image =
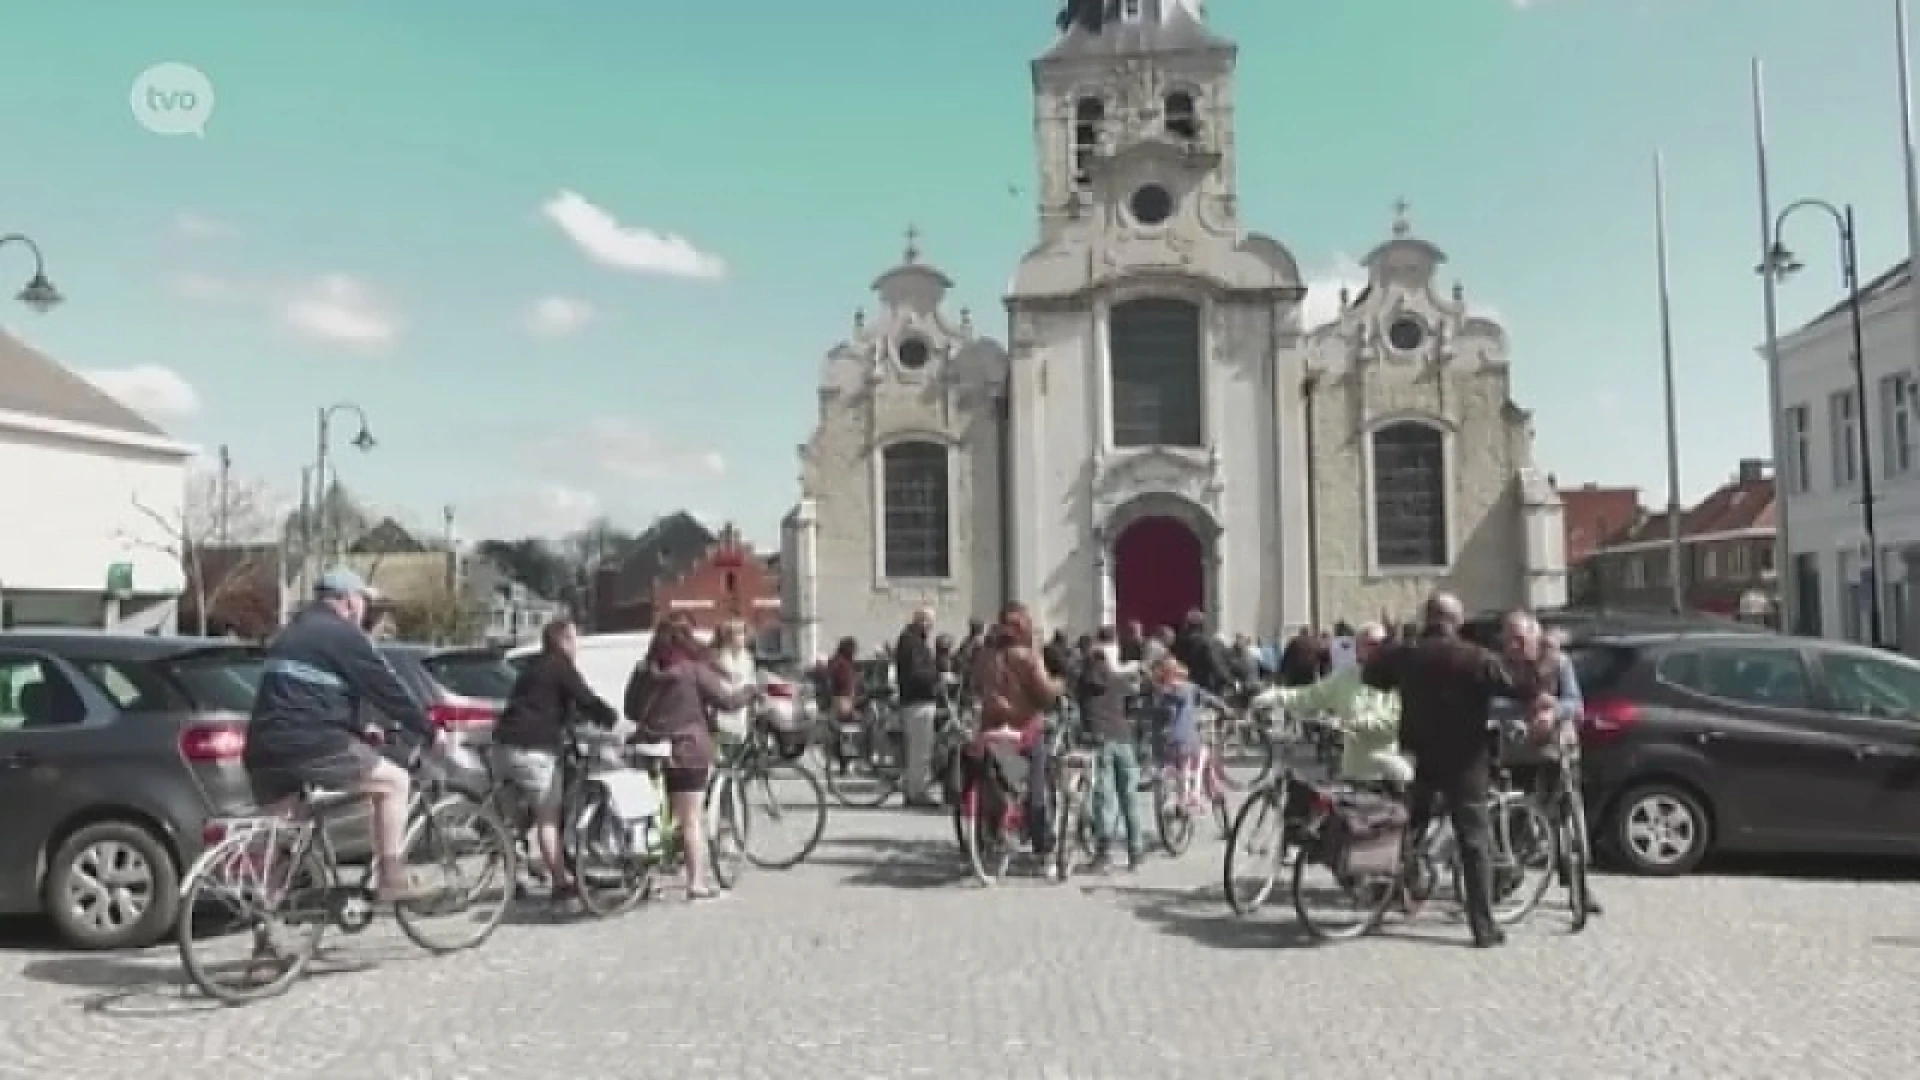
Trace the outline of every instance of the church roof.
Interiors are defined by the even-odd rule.
[[[1145,0],[1152,8],[1139,21],[1107,23],[1097,33],[1077,24],[1070,27],[1043,56],[1042,60],[1068,60],[1133,55],[1143,53],[1232,49],[1232,43],[1210,31],[1186,3],[1175,0]]]

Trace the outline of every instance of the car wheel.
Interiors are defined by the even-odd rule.
[[[1635,786],[1623,794],[1615,803],[1608,830],[1609,848],[1628,870],[1647,876],[1678,876],[1691,872],[1707,854],[1711,839],[1711,818],[1700,796],[1683,786],[1665,782],[1654,782]]]
[[[42,896],[44,909],[63,939],[80,949],[103,950],[148,946],[160,940],[174,926],[179,902],[179,874],[165,845],[146,827],[126,821],[103,821],[84,826],[65,839],[50,859]]]

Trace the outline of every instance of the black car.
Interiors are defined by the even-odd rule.
[[[1582,732],[1586,797],[1600,847],[1631,870],[1652,875],[1683,875],[1715,851],[1791,854],[1920,855],[1920,663],[1880,650],[1823,640],[1745,633],[1652,633],[1593,637],[1570,647],[1587,703]]]
[[[1591,637],[1636,634],[1686,633],[1767,634],[1772,632],[1764,627],[1706,614],[1674,614],[1667,612],[1598,608],[1560,608],[1539,611],[1534,614],[1545,630],[1561,633],[1574,643]],[[1469,620],[1462,630],[1462,636],[1488,647],[1496,647],[1504,629],[1505,612],[1482,612]]]
[[[102,949],[152,944],[171,930],[176,917],[181,873],[201,852],[208,817],[245,810],[253,800],[239,759],[261,662],[259,650],[222,640],[115,635],[97,632],[0,631],[0,863],[0,915],[46,914],[66,941],[83,948]]]

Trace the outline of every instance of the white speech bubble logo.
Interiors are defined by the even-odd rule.
[[[133,82],[129,96],[130,105],[137,122],[148,131],[163,135],[191,135],[204,138],[206,126],[215,108],[215,94],[210,80],[204,72],[190,64],[167,62],[154,65],[141,72]]]

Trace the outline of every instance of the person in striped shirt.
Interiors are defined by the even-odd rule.
[[[1337,670],[1309,686],[1271,688],[1252,699],[1254,708],[1281,708],[1299,715],[1317,715],[1327,718],[1347,736],[1340,766],[1341,779],[1353,782],[1375,782],[1404,773],[1406,765],[1397,752],[1400,712],[1399,695],[1366,686],[1362,674],[1369,660],[1387,644],[1388,634],[1383,624],[1369,622],[1355,633],[1356,663]]]

